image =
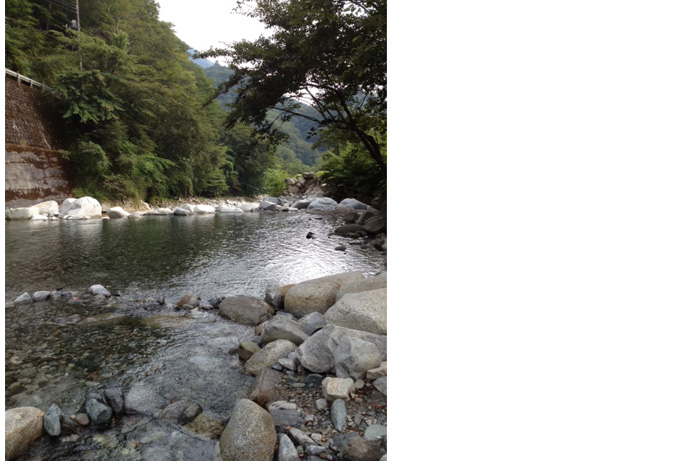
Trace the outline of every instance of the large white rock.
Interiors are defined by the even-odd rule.
[[[257,202],[241,202],[236,205],[243,211],[246,212],[254,211],[253,210],[259,207],[259,203]]]
[[[6,219],[11,220],[27,220],[38,214],[38,209],[34,206],[29,207],[25,207],[13,208],[5,210]]]
[[[198,204],[193,207],[193,209],[194,213],[199,214],[214,214],[215,212],[215,207],[211,205]]]
[[[342,283],[336,295],[336,300],[340,300],[345,294],[354,293],[373,290],[383,288],[387,288],[387,272],[385,271],[375,276],[353,280]]]
[[[309,204],[307,208],[311,210],[311,209],[316,210],[332,210],[336,208],[338,204],[335,200],[327,197],[321,197],[315,199]]]
[[[38,214],[47,215],[45,216],[57,215],[59,212],[59,206],[57,202],[53,200],[45,201],[34,205],[38,212]]]
[[[95,199],[91,197],[82,197],[73,201],[73,199],[66,199],[60,209],[59,215],[61,219],[101,219],[102,215],[102,208],[100,203]]]
[[[243,213],[242,209],[236,206],[232,205],[220,205],[216,207],[216,211],[220,213]]]
[[[117,206],[115,207],[109,208],[109,210],[105,213],[107,214],[109,218],[113,219],[129,217],[130,213],[126,211],[121,207]]]
[[[10,460],[26,452],[32,443],[42,435],[43,431],[43,420],[44,412],[38,408],[30,407],[19,407],[6,410],[5,415],[5,459]]]

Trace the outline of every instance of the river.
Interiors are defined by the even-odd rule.
[[[31,405],[45,411],[54,402],[67,414],[76,413],[86,394],[114,387],[152,391],[169,402],[182,398],[200,404],[206,414],[224,421],[237,399],[245,396],[253,379],[242,373],[238,358],[228,353],[245,337],[253,335],[253,329],[224,320],[213,310],[179,311],[171,308],[187,292],[204,299],[239,294],[263,297],[268,285],[282,285],[347,271],[359,271],[369,276],[386,269],[386,256],[366,243],[328,235],[340,223],[340,218],[297,212],[196,215],[191,217],[154,216],[137,219],[67,221],[5,221],[5,319],[6,409]],[[149,418],[132,416],[103,432],[88,431],[54,440],[45,437],[32,448],[29,459],[194,459],[200,456],[209,460],[215,444]],[[13,305],[9,303],[23,292],[50,291],[60,289],[73,292],[70,298]],[[96,302],[84,293],[92,284],[101,284],[118,296]],[[86,320],[114,315],[114,321],[90,323]],[[334,250],[340,243],[347,247],[346,251]],[[305,238],[312,231],[317,238]],[[163,297],[169,305],[160,306]]]

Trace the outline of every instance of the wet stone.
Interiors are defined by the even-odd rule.
[[[93,398],[89,398],[86,403],[86,410],[89,420],[93,426],[102,426],[108,424],[113,413],[113,410],[108,405]]]
[[[43,426],[46,433],[51,436],[56,436],[60,435],[61,431],[61,425],[60,421],[61,409],[54,402],[48,409],[44,415],[43,420]]]

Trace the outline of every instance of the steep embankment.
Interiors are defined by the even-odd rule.
[[[68,167],[57,150],[65,146],[58,130],[58,118],[51,110],[45,95],[41,91],[7,78],[5,84],[5,208],[30,205],[45,200],[62,200],[71,196],[74,185],[72,177]]]

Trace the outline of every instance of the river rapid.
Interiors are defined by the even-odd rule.
[[[45,411],[56,402],[65,414],[75,414],[87,394],[113,387],[154,393],[169,403],[181,399],[200,404],[206,414],[221,421],[227,418],[236,400],[246,395],[253,379],[243,374],[237,356],[229,353],[243,338],[253,335],[253,329],[225,320],[214,310],[177,310],[170,307],[188,292],[205,299],[230,295],[249,295],[263,298],[267,286],[289,284],[339,272],[358,271],[370,276],[386,269],[386,256],[365,242],[329,235],[342,219],[297,212],[198,215],[193,217],[153,216],[136,219],[65,221],[6,221],[5,228],[5,409],[31,405]],[[124,417],[113,427],[54,438],[42,437],[25,459],[216,459],[214,441],[189,433],[174,425],[142,415]],[[15,305],[11,301],[24,292],[59,290],[72,293],[68,297]],[[85,292],[93,284],[101,284],[118,296],[99,300]],[[334,250],[340,243],[347,247],[346,251]],[[314,239],[305,238],[308,232],[316,234]]]

